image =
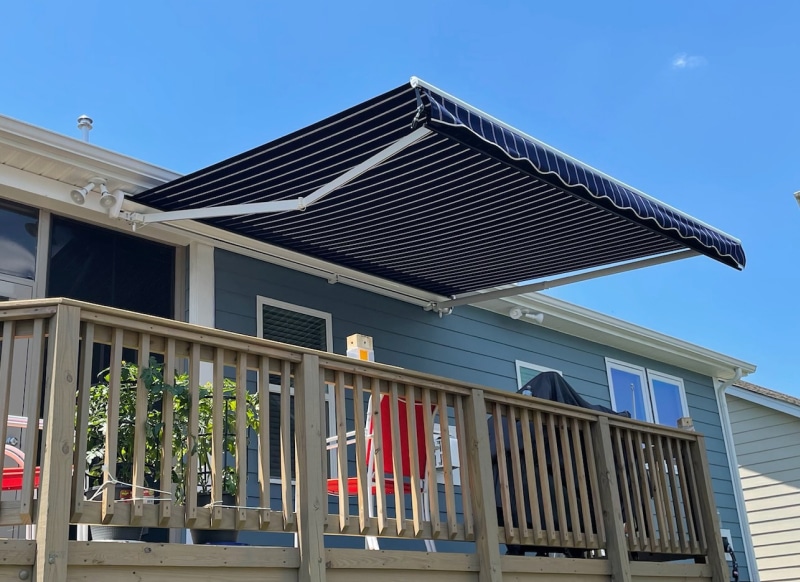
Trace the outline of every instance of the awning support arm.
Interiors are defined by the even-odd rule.
[[[306,196],[293,200],[285,200],[239,204],[182,210],[150,213],[130,212],[120,212],[119,216],[134,225],[140,226],[153,223],[181,220],[192,220],[251,214],[262,214],[297,210],[302,211],[332,192],[354,180],[366,172],[412,145],[430,134],[431,130],[426,127],[420,127],[405,136]]]
[[[547,280],[524,285],[508,287],[487,292],[477,292],[454,297],[455,298],[432,304],[425,309],[447,313],[457,306],[466,305],[496,299],[520,295],[526,293],[540,291],[569,284],[652,266],[666,263],[701,255],[696,250],[683,250],[654,257],[598,269],[552,280]]]

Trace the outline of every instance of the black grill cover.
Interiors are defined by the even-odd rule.
[[[581,397],[557,372],[542,372],[522,387],[517,393],[565,404],[627,417],[632,416],[627,412],[616,412],[605,406],[592,404]],[[561,495],[566,498],[566,475],[560,438],[556,448],[559,457],[557,463],[553,462],[549,440],[545,430],[544,435],[545,460],[547,471],[551,499],[543,500],[541,483],[537,488],[538,496],[539,514],[542,518],[541,528],[545,528],[544,517],[544,503],[549,502],[553,509],[553,515],[557,516],[556,496]],[[507,480],[512,510],[514,528],[519,526],[516,505],[517,494],[515,490],[511,458],[508,419],[504,416],[501,421],[502,434],[506,460]],[[497,436],[495,432],[495,419],[492,415],[488,421],[490,448],[492,459],[497,512],[499,525],[504,525],[501,491],[497,458]],[[526,503],[526,521],[532,526],[532,512],[528,502],[530,499],[524,455],[522,453],[523,442],[522,434],[525,427],[518,420],[516,426],[518,446],[520,450],[521,472],[523,483],[523,498]],[[553,551],[555,548],[541,548],[533,546],[508,546],[512,553],[527,551]],[[570,433],[567,443],[571,450],[573,476],[578,477],[578,469],[575,460],[573,437]],[[554,470],[558,470],[561,476],[562,490],[558,492],[555,487]],[[572,530],[572,518],[567,504],[566,513],[568,529]],[[528,428],[536,448],[534,428],[532,422]],[[541,461],[537,456],[534,473],[538,479],[539,471],[538,465]],[[593,507],[590,507],[592,527],[596,527]],[[588,464],[584,458],[584,471],[588,470]],[[581,440],[589,436],[581,434]],[[585,451],[586,447],[581,445],[580,450]],[[586,483],[591,483],[586,474]]]
[[[617,412],[607,407],[589,403],[568,384],[561,375],[555,372],[542,372],[525,384],[517,393],[525,395],[603,412],[631,418],[630,412]]]

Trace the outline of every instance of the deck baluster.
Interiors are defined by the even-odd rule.
[[[324,537],[324,529],[327,517],[327,497],[324,485],[323,465],[320,461],[325,453],[324,432],[322,425],[322,409],[323,391],[320,376],[319,356],[306,353],[298,367],[295,379],[296,451],[297,515],[300,559],[298,582],[325,582],[326,576]]]
[[[64,485],[70,482],[75,416],[75,399],[78,371],[78,355],[80,319],[80,309],[76,307],[59,305],[55,315],[49,322],[49,340],[47,361],[48,373],[48,385],[46,389],[45,416],[49,420],[45,424],[43,455],[43,466],[47,468],[42,474],[39,492],[39,503],[36,520],[36,553],[33,578],[39,582],[65,582],[67,578],[67,561],[70,503],[70,489]]]
[[[622,512],[610,429],[607,416],[600,416],[596,422],[592,424],[592,438],[595,457],[595,464],[598,474],[599,493],[606,536],[606,552],[611,566],[613,582],[630,582],[632,578],[628,550],[628,546],[623,525]]]
[[[503,576],[500,564],[498,529],[493,486],[491,455],[489,447],[489,433],[488,429],[486,401],[482,390],[473,389],[467,398],[466,423],[466,434],[470,459],[468,476],[471,494],[475,534],[476,551],[478,555],[480,569],[478,578],[480,582],[502,582]]]

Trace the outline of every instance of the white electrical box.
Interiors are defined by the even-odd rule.
[[[723,539],[723,550],[727,549],[726,548],[727,544],[731,544],[730,545],[731,550],[735,553],[736,550],[733,546],[732,540],[731,533],[729,529],[721,529],[720,532]],[[732,559],[729,553],[725,550],[725,559],[731,563]]]
[[[444,463],[441,442],[441,429],[439,424],[434,424],[434,464],[437,471],[437,481],[443,484],[444,480],[443,472],[444,468]],[[450,449],[451,465],[453,469],[453,481],[454,485],[460,485],[460,464],[458,450],[458,442],[455,427],[450,426]]]

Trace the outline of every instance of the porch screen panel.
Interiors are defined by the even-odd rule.
[[[65,297],[167,318],[174,318],[175,247],[58,217],[53,217],[49,254],[48,297]]]

